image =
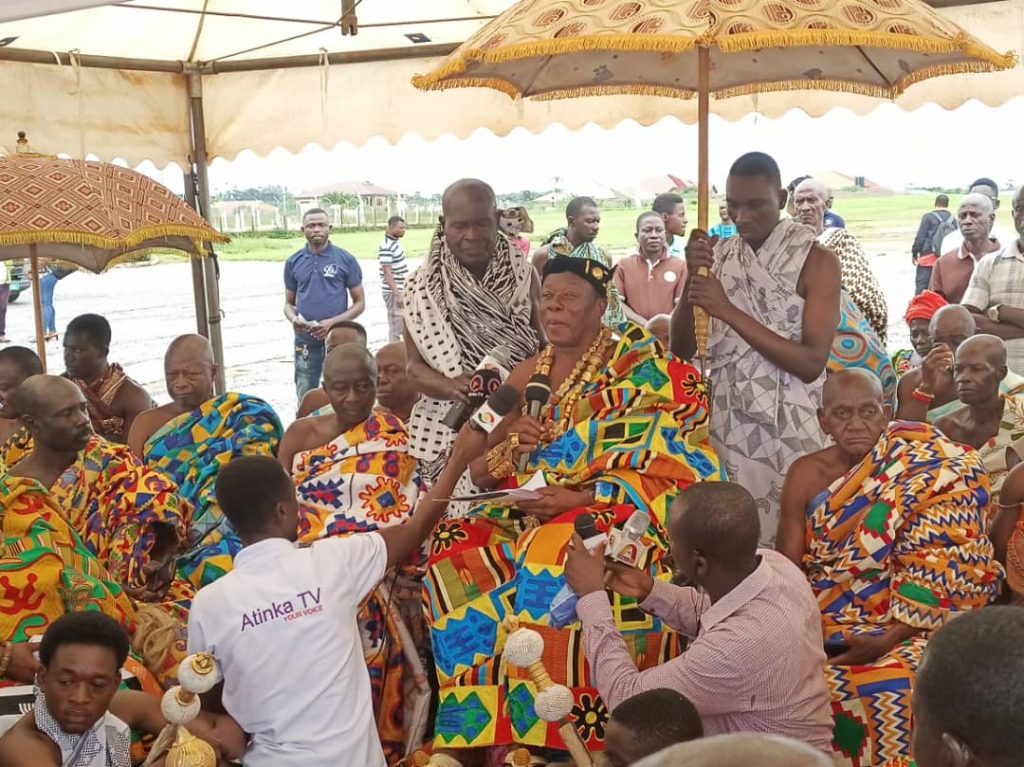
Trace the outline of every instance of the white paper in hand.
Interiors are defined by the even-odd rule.
[[[447,500],[454,501],[470,501],[479,502],[484,501],[499,504],[511,504],[521,501],[537,500],[542,496],[536,491],[547,486],[547,484],[542,471],[537,471],[526,483],[518,488],[507,490],[498,490],[485,492],[473,495],[454,496]]]

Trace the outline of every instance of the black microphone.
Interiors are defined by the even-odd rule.
[[[541,373],[535,373],[529,380],[524,393],[526,408],[526,414],[534,418],[539,418],[542,410],[549,400],[551,392],[551,382],[549,376]],[[524,454],[519,457],[517,464],[518,473],[525,473],[529,458],[529,454]]]
[[[468,395],[469,402],[456,401],[442,420],[444,424],[454,431],[459,431],[475,410],[485,403],[488,397],[498,389],[509,373],[508,369],[511,365],[511,353],[507,347],[499,346],[492,350],[481,362],[478,368],[471,377]]]
[[[490,396],[484,404],[473,413],[470,420],[470,427],[489,433],[493,431],[501,420],[514,409],[519,399],[519,391],[508,384],[503,384]]]

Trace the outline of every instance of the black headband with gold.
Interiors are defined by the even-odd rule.
[[[552,274],[565,273],[571,273],[583,278],[592,284],[600,296],[605,297],[614,271],[614,267],[609,267],[598,261],[586,258],[566,256],[554,256],[547,261],[543,270],[542,281]]]

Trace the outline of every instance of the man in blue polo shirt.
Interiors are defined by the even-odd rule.
[[[320,386],[325,350],[324,342],[328,332],[336,322],[355,319],[364,311],[365,303],[361,269],[356,259],[348,252],[329,242],[331,228],[326,212],[320,208],[313,208],[304,213],[302,230],[308,245],[287,259],[284,271],[286,294],[284,313],[295,329],[295,382],[298,401],[309,391]]]

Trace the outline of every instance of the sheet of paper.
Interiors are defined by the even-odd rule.
[[[488,502],[500,504],[510,504],[522,501],[538,500],[541,496],[536,490],[548,486],[541,471],[537,471],[523,486],[514,489],[490,491],[472,495],[454,496],[446,500],[455,501]]]

